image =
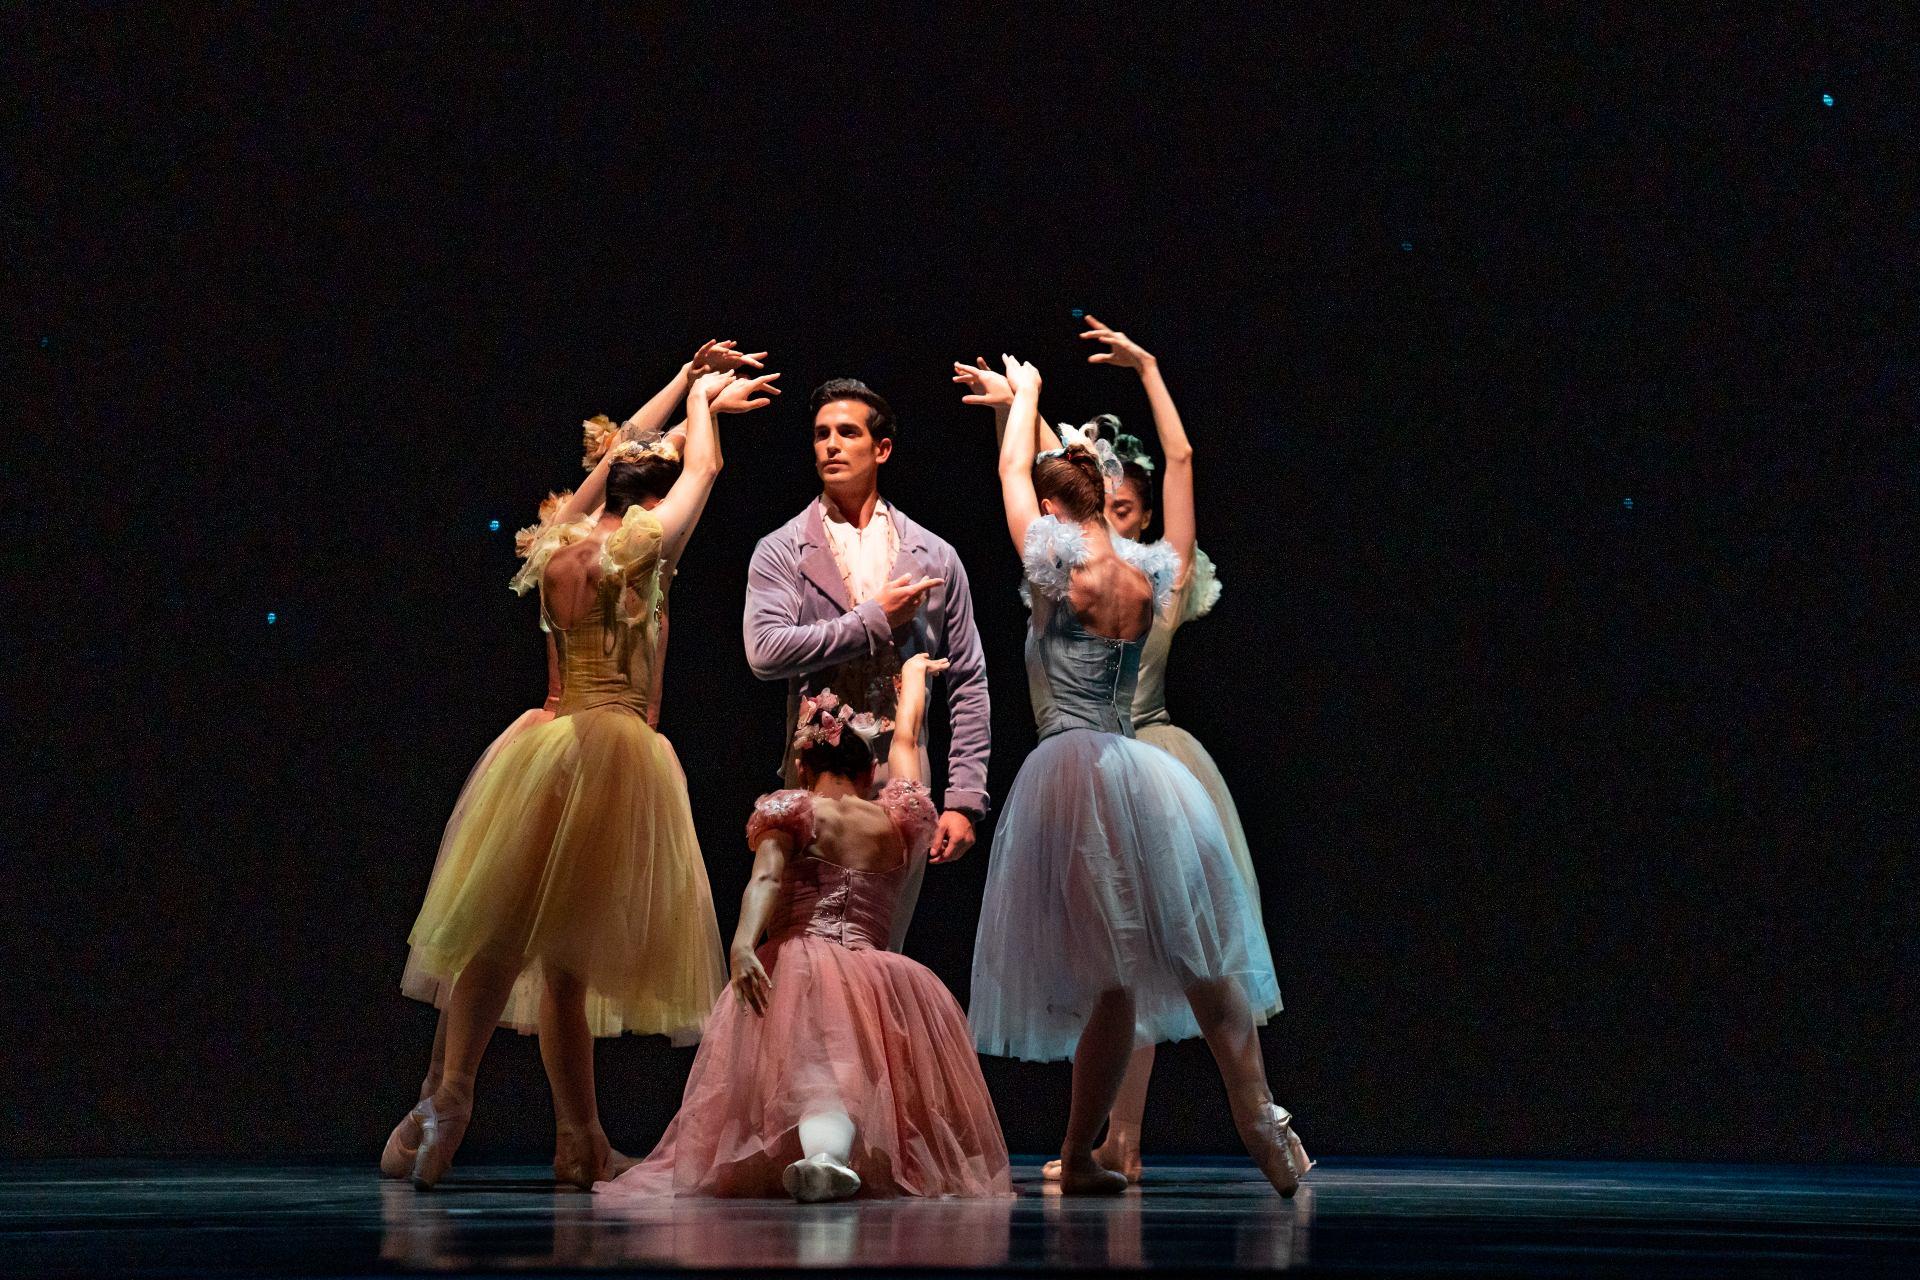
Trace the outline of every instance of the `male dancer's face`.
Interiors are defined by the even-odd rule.
[[[877,470],[890,455],[892,439],[875,440],[868,430],[869,406],[859,401],[837,400],[822,405],[814,420],[814,449],[816,470],[826,488],[849,494],[863,494],[877,489]]]

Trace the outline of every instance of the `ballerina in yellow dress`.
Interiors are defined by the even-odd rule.
[[[552,1016],[541,1016],[541,1047],[562,1129],[555,1174],[584,1186],[615,1171],[594,1095],[591,1036],[632,1032],[692,1041],[726,978],[715,915],[682,779],[670,749],[647,722],[661,621],[673,568],[706,503],[722,460],[710,401],[734,382],[734,373],[689,369],[685,457],[668,442],[626,441],[610,451],[530,552],[515,586],[537,586],[563,671],[558,718],[515,737],[473,787],[461,824],[440,861],[409,939],[420,970],[448,983],[446,1060],[438,1088],[404,1117],[389,1141],[390,1150],[412,1151],[411,1178],[418,1189],[434,1186],[449,1167],[471,1117],[474,1077],[489,1038],[523,972],[536,974]],[[751,382],[771,391],[767,374]]]

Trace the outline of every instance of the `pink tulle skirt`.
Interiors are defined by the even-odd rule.
[[[925,966],[895,952],[849,948],[804,933],[764,945],[758,953],[774,985],[764,1017],[739,1004],[730,988],[716,1002],[674,1120],[648,1159],[595,1191],[615,1197],[710,1196],[785,1196],[780,1174],[803,1155],[797,1130],[804,1119],[820,1112],[844,1111],[856,1127],[850,1164],[862,1179],[861,1196],[990,1196],[1011,1194],[1008,1153],[963,1012],[943,984]]]

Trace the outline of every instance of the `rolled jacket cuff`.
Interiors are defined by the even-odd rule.
[[[977,825],[989,813],[988,794],[982,790],[950,789],[944,793],[942,804],[943,811],[952,810],[964,813]]]
[[[892,632],[884,609],[875,598],[858,603],[854,611],[863,622],[868,644],[868,656],[873,656],[892,645]]]

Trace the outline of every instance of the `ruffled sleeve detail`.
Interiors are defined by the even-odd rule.
[[[799,854],[812,844],[814,827],[813,798],[810,792],[798,789],[785,789],[760,796],[747,825],[748,846],[756,851],[763,837],[774,831],[784,831],[791,839],[793,854]]]
[[[1179,556],[1165,540],[1146,545],[1116,536],[1113,540],[1116,552],[1127,562],[1144,573],[1148,578],[1152,588],[1155,614],[1163,613],[1172,602],[1179,572]]]
[[[608,535],[602,547],[600,566],[604,582],[618,584],[627,589],[621,600],[621,619],[630,624],[643,622],[654,612],[664,595],[660,574],[664,530],[658,519],[645,509],[636,506],[627,508],[620,527]]]
[[[651,571],[659,559],[663,537],[663,528],[658,519],[649,511],[636,505],[628,508],[623,518],[621,526],[607,537],[602,550],[601,567],[603,575],[631,582]]]
[[[938,819],[928,788],[923,783],[902,779],[890,779],[874,799],[890,818],[912,858],[923,856],[930,845]]]
[[[516,594],[523,594],[538,587],[548,562],[557,551],[585,539],[593,533],[597,521],[590,515],[585,515],[574,521],[548,524],[537,529],[529,544],[524,563],[509,585]]]
[[[1072,570],[1085,561],[1087,554],[1084,532],[1077,524],[1069,524],[1051,516],[1039,516],[1028,525],[1022,556],[1026,582],[1043,596],[1056,601],[1066,600],[1070,589]]]
[[[1202,549],[1196,545],[1193,549],[1185,584],[1182,588],[1176,621],[1184,623],[1209,614],[1220,597],[1223,587],[1216,575],[1215,565]]]

